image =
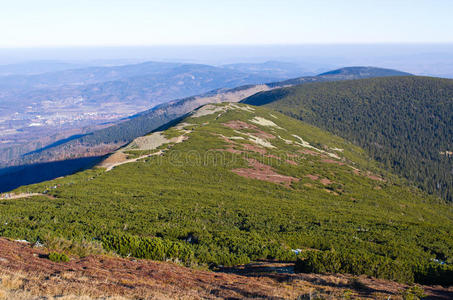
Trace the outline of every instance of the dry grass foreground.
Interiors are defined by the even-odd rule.
[[[47,250],[43,248],[33,248],[28,244],[0,238],[0,299],[151,299],[239,299],[250,298],[283,299],[310,299],[310,295],[326,299],[348,299],[352,298],[369,299],[401,299],[401,293],[407,286],[387,281],[364,277],[356,278],[345,275],[290,274],[290,264],[266,263],[251,264],[246,268],[242,267],[218,272],[195,270],[167,262],[160,262],[103,256],[90,256],[83,258],[74,258],[68,263],[54,263],[47,258]],[[451,299],[453,295],[453,288],[424,287],[427,294],[433,299]]]

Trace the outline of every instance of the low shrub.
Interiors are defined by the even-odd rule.
[[[339,252],[334,250],[320,251],[310,250],[302,253],[297,260],[295,266],[295,271],[306,273],[346,273],[356,275],[367,275],[406,283],[437,284],[448,286],[453,284],[453,266],[434,262],[430,262],[425,264],[418,262],[403,261],[392,259],[388,257],[362,252]]]
[[[132,256],[138,258],[150,259],[155,260],[160,260],[160,261],[169,259],[182,261],[189,265],[193,261],[194,253],[189,244],[182,242],[176,242],[155,237],[152,238],[135,236],[126,234],[122,235],[111,234],[102,236],[101,241],[104,248],[108,251],[113,251],[122,256]]]
[[[56,262],[68,262],[70,260],[68,256],[66,254],[62,253],[54,252],[50,252],[52,253],[49,253],[48,257],[51,261]]]
[[[60,237],[55,237],[49,234],[45,234],[43,238],[44,245],[49,249],[60,252],[64,252],[81,257],[85,257],[91,255],[105,254],[105,251],[99,241],[82,239],[75,240],[71,240]]]
[[[434,285],[453,286],[453,265],[441,264],[437,262],[428,262],[430,263],[415,267],[414,274],[415,282],[422,284],[430,285]]]
[[[404,290],[401,294],[403,299],[406,300],[416,300],[425,298],[427,296],[424,292],[424,290],[421,286],[415,285]]]
[[[255,234],[248,234],[242,238],[235,235],[222,232],[218,232],[210,236],[209,243],[205,241],[194,244],[182,241],[174,241],[166,238],[154,237],[144,237],[127,234],[108,234],[101,237],[101,242],[105,251],[112,251],[122,256],[130,256],[138,258],[151,259],[160,261],[169,259],[181,261],[188,265],[194,263],[205,264],[211,266],[232,266],[246,264],[253,260],[262,259],[275,259],[287,261],[293,261],[297,258],[292,251],[283,249],[277,243],[271,243]]]

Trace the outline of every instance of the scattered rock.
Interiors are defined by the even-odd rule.
[[[257,116],[256,116],[251,120],[249,120],[253,123],[263,126],[274,127],[279,129],[283,129],[282,128],[273,122],[264,118]]]

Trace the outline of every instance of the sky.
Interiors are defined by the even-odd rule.
[[[240,45],[339,44],[358,43],[362,44],[385,43],[453,43],[453,19],[451,15],[453,11],[453,1],[448,0],[262,0],[89,0],[0,0],[0,48],[72,47],[77,46],[145,46],[168,45]]]

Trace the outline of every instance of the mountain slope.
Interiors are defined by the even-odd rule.
[[[114,148],[118,142],[124,144],[139,136],[151,131],[173,119],[180,117],[199,106],[209,103],[227,102],[237,102],[258,92],[281,87],[298,83],[323,81],[340,80],[354,78],[360,78],[361,74],[365,76],[379,75],[383,73],[397,75],[398,71],[376,68],[363,67],[363,73],[358,72],[361,68],[349,68],[339,71],[342,75],[325,75],[305,77],[301,77],[293,80],[259,85],[248,85],[230,89],[218,89],[205,94],[173,101],[155,107],[134,116],[124,122],[106,129],[102,129],[91,134],[62,143],[57,142],[55,147],[49,147],[30,153],[33,155],[25,155],[20,158],[19,162],[26,163],[39,162],[58,159],[72,158],[87,155],[87,148],[107,144],[113,144]],[[14,158],[10,153],[17,153],[18,149],[5,149],[0,155],[0,160],[11,162]],[[113,147],[100,147],[107,150],[102,153],[95,151],[90,155],[107,154]],[[67,156],[68,152],[72,156]],[[80,144],[80,150],[78,150]]]
[[[265,105],[291,116],[328,130],[349,140],[366,149],[369,154],[385,166],[411,180],[427,191],[441,195],[444,199],[453,200],[453,132],[453,80],[422,77],[390,77],[352,81],[312,84],[274,90],[258,94],[243,101],[253,105]]]
[[[17,189],[15,199],[0,200],[0,235],[48,242],[58,237],[78,241],[96,239],[108,250],[124,255],[156,259],[177,258],[187,264],[234,265],[265,258],[294,261],[297,255],[290,249],[301,249],[305,264],[301,269],[305,271],[365,274],[399,281],[449,284],[453,255],[452,222],[453,216],[452,207],[411,187],[396,177],[379,169],[363,150],[340,138],[314,127],[267,109],[229,103],[204,106],[163,132],[155,132],[136,139],[110,156],[99,167],[63,178]]]

